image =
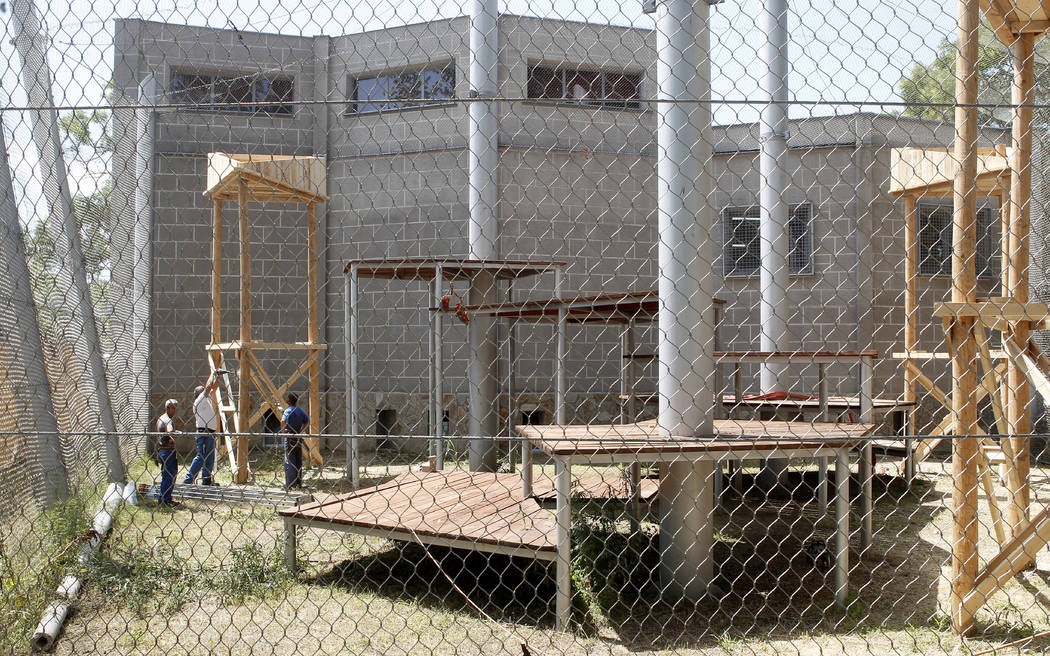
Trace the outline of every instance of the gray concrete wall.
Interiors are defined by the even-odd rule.
[[[280,71],[295,78],[295,98],[321,101],[297,107],[294,116],[250,116],[211,111],[163,110],[158,120],[154,242],[154,399],[185,396],[206,371],[203,349],[209,338],[211,209],[203,195],[207,151],[325,155],[331,200],[322,209],[324,332],[330,346],[324,361],[329,430],[343,430],[343,266],[348,258],[461,256],[467,252],[466,113],[462,104],[360,115],[346,113],[353,77],[438,62],[456,63],[456,95],[466,96],[468,55],[465,17],[380,31],[318,39],[119,21],[117,95],[125,99],[146,72],[156,72],[160,89],[168,89],[172,69],[218,72]],[[500,249],[503,257],[566,260],[566,291],[588,293],[653,288],[656,272],[655,117],[651,110],[606,109],[527,102],[501,104],[500,157]],[[791,278],[792,342],[800,350],[878,349],[882,354],[900,349],[903,296],[903,208],[886,194],[890,145],[947,146],[953,138],[951,125],[867,114],[792,121],[790,142],[788,202],[813,204],[814,273]],[[422,283],[365,282],[361,292],[361,423],[368,431],[377,408],[398,408],[401,433],[426,433],[427,292]],[[527,66],[539,63],[643,72],[643,97],[656,88],[652,32],[503,15],[501,19],[500,92],[511,99],[526,96]],[[305,234],[303,207],[250,206],[253,228],[253,297],[256,338],[278,341],[305,339]],[[574,421],[609,420],[616,414],[618,330],[574,327],[569,362]],[[758,203],[757,126],[750,124],[715,128],[715,235],[722,236],[721,211],[726,207]],[[725,278],[719,268],[719,296],[729,302],[720,335],[724,349],[753,349],[757,343],[758,278]],[[553,388],[551,327],[520,327],[517,388],[544,407]],[[445,388],[456,429],[466,400],[466,329],[450,318],[446,332]],[[236,337],[237,279],[235,204],[226,211],[223,294],[225,340]],[[876,391],[881,397],[901,392],[899,367],[888,359],[880,364]],[[517,285],[515,298],[550,296],[551,275]],[[834,389],[856,392],[856,368],[843,365],[831,368]],[[924,283],[924,312],[947,288],[947,281],[932,277]],[[797,392],[815,390],[816,366],[798,370]],[[275,379],[299,365],[293,353],[268,369]],[[654,327],[639,336],[639,352],[655,349]],[[128,187],[128,170],[115,158],[117,189]],[[647,365],[639,389],[655,388],[655,369]],[[922,332],[932,349],[940,328],[931,323]],[[117,113],[118,139],[129,117]],[[122,226],[130,215],[118,209]]]

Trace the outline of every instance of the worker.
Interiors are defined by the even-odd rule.
[[[288,392],[285,397],[287,407],[283,414],[281,424],[281,432],[286,435],[284,467],[285,471],[285,489],[302,489],[302,445],[301,440],[298,436],[308,427],[309,417],[302,409],[297,406],[298,396],[292,392]]]
[[[208,486],[217,485],[213,478],[215,454],[215,435],[219,427],[218,412],[213,401],[213,393],[219,383],[220,370],[212,373],[205,385],[196,387],[194,391],[193,409],[196,428],[196,456],[192,462],[183,482],[189,484],[194,482],[198,473],[202,475],[202,484]]]
[[[177,471],[177,457],[175,449],[175,435],[181,432],[175,429],[174,419],[178,409],[178,401],[174,399],[168,399],[165,404],[165,411],[157,420],[155,429],[158,434],[157,439],[157,454],[161,467],[161,481],[157,496],[157,500],[160,505],[173,508],[178,507],[179,503],[173,501],[172,495]]]

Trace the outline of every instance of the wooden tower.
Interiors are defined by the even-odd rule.
[[[951,302],[940,303],[933,314],[943,322],[952,370],[951,414],[953,422],[953,515],[951,612],[954,630],[963,634],[973,631],[976,612],[1011,578],[1034,562],[1034,553],[1050,540],[1050,507],[1029,516],[1029,407],[1030,383],[1050,395],[1050,387],[1045,374],[1050,362],[1028,337],[1032,329],[1046,329],[1049,317],[1046,304],[1030,303],[1028,278],[1031,189],[1032,111],[1034,80],[1034,41],[1050,28],[1050,0],[957,0],[958,46],[956,62],[955,146],[952,155],[956,165],[952,178],[953,237]],[[1003,211],[1003,286],[1000,298],[977,298],[976,260],[978,183],[981,154],[978,148],[978,29],[982,12],[1013,56],[1012,125],[1009,200]],[[1005,353],[1006,385],[988,392],[994,397],[999,392],[1006,435],[999,440],[1004,455],[1003,470],[1010,496],[1007,509],[1005,539],[1001,541],[998,554],[981,567],[978,556],[978,484],[982,437],[978,424],[979,362],[985,358],[981,346],[984,330],[1000,330]]]
[[[213,200],[212,289],[211,342],[206,348],[210,370],[226,367],[226,354],[233,354],[237,363],[236,397],[228,376],[215,395],[235,483],[243,483],[249,480],[247,437],[230,438],[230,434],[249,433],[268,408],[279,417],[284,410],[283,397],[292,384],[305,375],[309,385],[310,431],[316,435],[321,421],[319,383],[320,375],[319,358],[326,345],[319,343],[318,308],[318,258],[316,205],[327,200],[324,158],[313,157],[211,153],[208,157],[207,186],[204,195]],[[307,329],[306,342],[270,342],[257,338],[252,321],[250,224],[248,202],[305,203],[308,248]],[[223,232],[223,201],[236,201],[238,205],[239,289],[239,339],[223,342],[221,334],[221,287]],[[278,386],[263,367],[265,351],[305,352],[305,357],[294,373]],[[317,436],[304,439],[306,446],[306,463],[321,465]],[[261,397],[258,404],[253,402],[252,389]]]

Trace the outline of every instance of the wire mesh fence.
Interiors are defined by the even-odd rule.
[[[988,653],[1050,646],[1050,512],[1045,407],[1050,395],[1046,165],[1048,9],[1040,1],[936,3],[667,0],[645,3],[277,3],[267,0],[145,4],[0,2],[4,23],[0,163],[0,649],[13,653],[674,653]]]

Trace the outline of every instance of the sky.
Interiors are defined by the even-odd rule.
[[[301,35],[338,35],[467,14],[471,3],[454,0],[377,0],[371,3],[324,0],[220,0],[216,1],[162,0],[149,4],[124,0],[104,4],[80,0],[36,1],[51,42],[49,53],[57,105],[91,107],[104,104],[104,89],[112,72],[114,19],[139,18],[153,21]],[[789,47],[791,99],[806,103],[790,107],[792,117],[881,109],[877,106],[862,107],[849,103],[897,102],[896,85],[916,62],[930,62],[944,37],[954,38],[956,4],[922,0],[789,0]],[[762,40],[758,19],[763,4],[757,0],[726,0],[712,8],[711,26],[714,114],[715,123],[749,122],[757,119],[762,69],[757,46]],[[642,13],[640,0],[500,0],[500,12],[650,28],[654,28],[654,17]],[[3,119],[24,222],[30,222],[39,207],[35,152],[29,139],[28,116],[19,111],[5,111]],[[0,46],[0,100],[7,107],[25,107],[26,101],[20,79],[20,60],[13,49],[9,9],[0,16],[5,31]],[[67,162],[74,187],[88,193],[105,179],[105,164],[71,160]]]

